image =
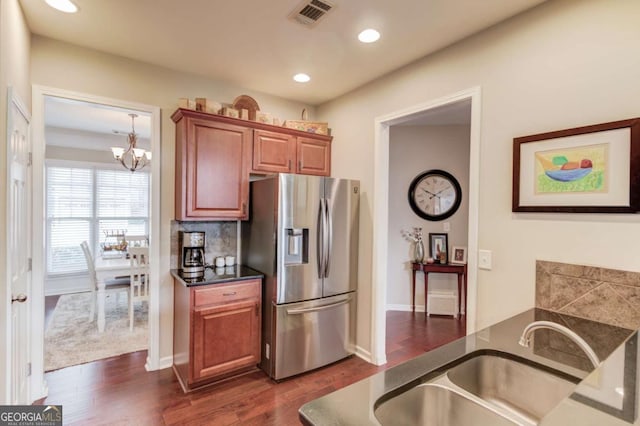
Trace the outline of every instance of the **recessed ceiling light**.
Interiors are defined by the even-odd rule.
[[[380,38],[380,33],[374,29],[366,29],[359,33],[358,38],[361,42],[366,43],[372,43],[376,41]]]
[[[310,81],[310,76],[304,73],[299,73],[295,75],[294,74],[293,78],[296,82],[305,83]]]
[[[78,10],[77,6],[73,2],[69,0],[45,0],[48,5],[60,11],[67,13],[76,13]]]

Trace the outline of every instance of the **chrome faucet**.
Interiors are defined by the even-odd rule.
[[[600,365],[600,360],[591,347],[588,345],[586,341],[573,331],[566,327],[557,323],[549,321],[534,321],[525,327],[519,341],[520,346],[529,347],[532,335],[535,330],[545,328],[557,331],[574,341],[586,354],[596,369]]]

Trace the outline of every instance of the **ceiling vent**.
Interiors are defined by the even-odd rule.
[[[296,7],[293,12],[289,14],[288,18],[302,25],[310,28],[313,27],[329,13],[335,6],[325,0],[305,0]]]

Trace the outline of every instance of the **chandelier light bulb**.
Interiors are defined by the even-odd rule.
[[[111,147],[112,152],[115,159],[119,160],[122,156],[125,150],[124,148],[116,147]]]

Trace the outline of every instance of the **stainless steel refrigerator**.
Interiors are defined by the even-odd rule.
[[[242,224],[242,250],[243,264],[265,273],[263,297],[262,352],[261,368],[275,380],[295,375],[337,361],[354,353],[358,250],[359,181],[291,174],[282,174],[251,182],[250,220]]]

